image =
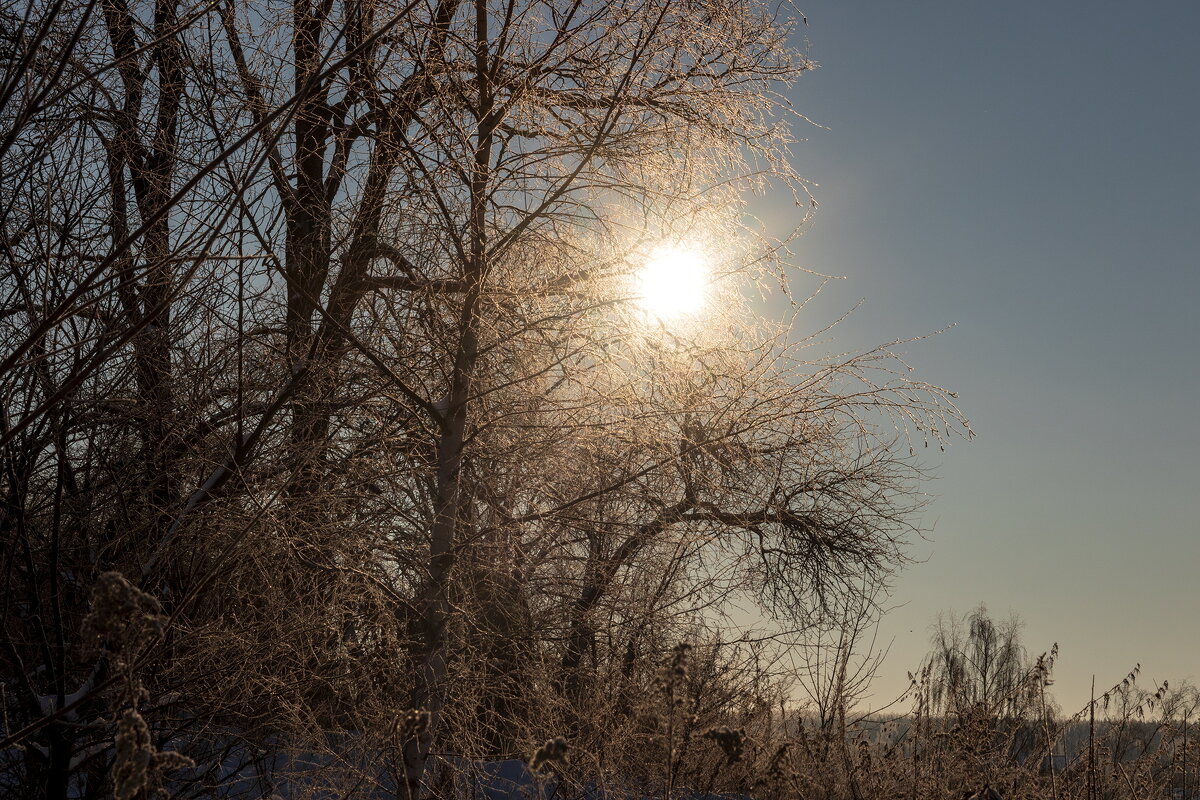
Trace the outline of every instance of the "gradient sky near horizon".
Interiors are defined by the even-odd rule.
[[[957,324],[953,330],[905,349],[921,377],[956,391],[978,437],[955,444],[937,461],[925,523],[933,532],[913,553],[923,560],[900,575],[880,635],[892,648],[875,685],[876,705],[901,692],[927,649],[930,625],[939,611],[966,611],[983,601],[999,617],[1015,611],[1025,622],[1023,640],[1033,654],[1060,643],[1055,694],[1068,713],[1086,704],[1092,674],[1100,691],[1142,663],[1142,684],[1200,678],[1200,364],[1197,354],[1200,276],[1200,2],[1042,2],[803,0],[808,25],[794,39],[820,66],[788,92],[797,110],[823,126],[803,129],[794,162],[814,182],[819,209],[795,248],[798,265],[847,278],[822,291],[814,314],[835,314],[866,298],[837,334],[839,345],[863,346]],[[777,224],[793,211],[767,209],[767,223]]]

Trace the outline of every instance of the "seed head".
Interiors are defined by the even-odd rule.
[[[688,664],[688,655],[692,645],[685,642],[681,642],[674,647],[670,667],[671,674],[677,680],[683,680],[687,678]]]
[[[422,734],[427,730],[430,722],[430,715],[428,711],[423,709],[411,709],[403,713],[399,723],[399,729],[404,739],[407,739]]]
[[[545,743],[534,752],[529,762],[529,767],[532,772],[538,772],[550,762],[562,762],[568,749],[566,739],[560,735]]]
[[[732,729],[726,726],[722,726],[708,730],[702,734],[703,738],[711,739],[721,748],[731,764],[740,761],[744,751],[745,739],[745,732],[740,729]]]

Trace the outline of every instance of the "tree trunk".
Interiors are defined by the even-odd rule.
[[[470,182],[470,254],[463,273],[466,289],[460,314],[460,340],[454,357],[444,426],[437,445],[437,468],[434,515],[431,532],[428,574],[421,600],[421,635],[416,644],[418,648],[412,706],[429,711],[429,724],[421,734],[410,738],[404,749],[405,776],[409,800],[417,800],[444,701],[445,654],[443,649],[445,625],[450,613],[448,589],[456,544],[466,505],[461,479],[470,402],[479,355],[480,310],[479,303],[488,269],[487,209],[494,135],[498,120],[494,117],[489,56],[487,0],[475,0],[475,66],[477,90],[475,153]]]

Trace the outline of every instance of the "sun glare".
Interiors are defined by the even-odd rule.
[[[705,304],[709,274],[705,260],[698,251],[676,246],[664,246],[654,250],[637,276],[636,293],[638,302],[645,311],[662,321],[698,312]]]

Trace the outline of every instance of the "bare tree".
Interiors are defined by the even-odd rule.
[[[880,587],[861,586],[858,591],[842,593],[835,598],[833,611],[802,632],[793,656],[798,662],[796,679],[811,710],[815,715],[816,726],[826,740],[831,740],[837,729],[839,718],[849,710],[853,711],[865,698],[888,651],[877,643],[878,624],[883,611],[878,604],[882,591]]]
[[[13,770],[45,794],[151,789],[184,753],[197,765],[176,780],[196,793],[214,790],[244,766],[272,776],[287,752],[323,752],[322,781],[362,781],[388,767],[411,798],[436,789],[454,760],[523,752],[564,731],[603,765],[607,722],[635,727],[638,709],[624,699],[651,680],[671,646],[702,633],[720,643],[731,607],[747,599],[778,619],[805,626],[902,565],[919,504],[917,463],[903,451],[910,432],[939,440],[967,430],[948,393],[910,378],[896,342],[867,353],[812,358],[813,342],[757,317],[743,289],[789,279],[785,245],[744,224],[744,193],[773,184],[792,188],[803,218],[810,200],[788,161],[792,135],[780,88],[813,65],[785,45],[788,27],[769,6],[743,2],[394,2],[194,3],[51,0],[4,18],[2,354],[4,501],[6,743],[25,747]],[[710,264],[709,311],[685,324],[666,323],[638,307],[636,273],[663,244],[703,249]],[[153,769],[130,774],[130,742],[144,742]],[[133,629],[114,621],[122,607],[139,609]]]
[[[977,709],[987,716],[1013,714],[1023,701],[1021,689],[1031,667],[1020,641],[1020,620],[1014,616],[1007,620],[995,621],[982,604],[959,620],[939,617],[933,637],[933,649],[929,657],[935,677],[935,687],[931,696],[933,701],[944,713],[956,715],[963,719]]]

